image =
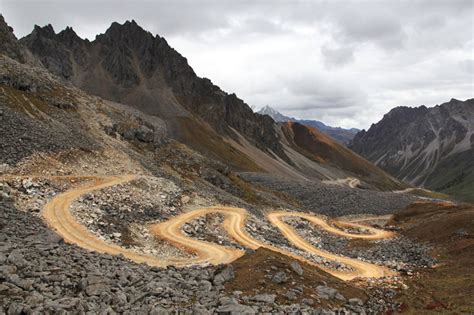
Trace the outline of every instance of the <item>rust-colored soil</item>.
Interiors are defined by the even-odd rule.
[[[436,203],[418,202],[409,206],[394,217],[392,223],[402,228],[402,234],[418,240],[428,242],[434,246],[433,254],[439,258],[439,266],[429,271],[422,271],[418,277],[407,282],[410,288],[402,293],[400,301],[404,303],[407,313],[414,314],[424,313],[429,314],[435,312],[457,314],[474,312],[474,205],[455,205],[448,203]]]
[[[265,248],[259,248],[253,253],[247,254],[232,263],[235,271],[235,278],[226,284],[225,288],[230,294],[234,291],[243,291],[242,295],[252,296],[263,293],[273,294],[277,294],[276,302],[287,304],[298,303],[304,298],[314,299],[315,305],[326,306],[329,302],[333,306],[337,306],[345,303],[340,301],[319,299],[315,290],[318,285],[325,285],[337,289],[341,294],[347,298],[356,297],[366,301],[367,296],[363,290],[353,287],[348,283],[333,276],[313,266],[299,262],[304,271],[302,277],[292,271],[290,265],[295,260],[289,257]],[[278,271],[285,271],[289,279],[285,283],[279,284],[273,282],[270,277]],[[284,295],[289,289],[303,287],[303,294],[298,296],[297,300],[288,300]]]
[[[288,141],[292,144],[297,151],[314,161],[320,163],[327,163],[335,167],[351,172],[371,184],[381,189],[388,190],[395,190],[404,187],[393,179],[383,171],[332,139],[314,128],[297,123],[292,122],[288,122],[282,125],[283,132]]]

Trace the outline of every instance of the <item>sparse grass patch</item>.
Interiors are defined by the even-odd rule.
[[[225,162],[236,170],[243,171],[262,171],[261,168],[246,155],[242,152],[233,147],[227,143],[209,127],[204,123],[199,123],[194,119],[186,117],[177,117],[178,130],[177,131],[179,140],[194,149],[212,158]]]
[[[409,290],[403,291],[399,299],[407,308],[406,314],[431,314],[435,312],[446,314],[474,313],[474,274],[473,270],[474,256],[474,206],[466,204],[462,205],[455,205],[447,203],[417,202],[395,215],[392,223],[402,228],[401,234],[423,242],[428,242],[434,246],[433,254],[439,261],[439,266],[430,270],[421,270],[419,277],[408,279]]]

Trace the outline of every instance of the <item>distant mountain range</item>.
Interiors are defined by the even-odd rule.
[[[452,194],[466,200],[474,201],[474,98],[463,101],[452,99],[448,102],[431,108],[423,106],[413,108],[407,107],[396,107],[386,114],[380,122],[372,125],[368,131],[363,130],[356,135],[349,146],[355,152],[365,157],[391,174],[402,180],[418,186],[423,186],[430,189]]]
[[[282,114],[273,108],[267,105],[258,111],[258,113],[263,115],[267,115],[271,117],[277,122],[297,122],[301,124],[315,128],[335,139],[337,141],[345,145],[346,145],[352,140],[356,133],[361,130],[354,128],[349,129],[345,129],[340,127],[335,127],[329,126],[320,121],[316,120],[306,120],[298,119],[286,116]]]

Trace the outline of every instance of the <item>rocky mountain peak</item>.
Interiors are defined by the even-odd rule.
[[[385,115],[389,117],[400,116],[416,114],[425,113],[427,112],[427,107],[423,105],[422,105],[418,107],[415,107],[399,106],[392,109],[386,114]]]
[[[22,63],[28,63],[36,65],[40,64],[37,59],[32,56],[32,54],[20,44],[19,44],[17,39],[13,32],[13,28],[8,25],[3,17],[0,13],[0,54],[5,54],[5,55]]]
[[[467,191],[469,184],[468,174],[474,174],[469,168],[474,166],[463,160],[465,156],[472,155],[474,151],[474,105],[471,100],[461,101],[452,98],[449,102],[429,108],[423,105],[418,107],[396,107],[384,116],[382,120],[372,126],[365,132],[359,132],[354,138],[350,146],[355,151],[380,166],[388,172],[402,180],[409,182],[415,185],[420,185],[437,190],[449,190],[453,192],[460,192]]]
[[[268,105],[267,105],[258,111],[258,113],[262,115],[267,115],[277,122],[283,122],[290,121],[294,121],[294,119],[290,117],[284,115],[279,112],[275,109]]]
[[[67,44],[70,46],[74,43],[79,43],[83,41],[83,39],[79,37],[72,27],[68,26],[65,29],[57,34],[58,39]]]
[[[153,35],[149,32],[145,30],[140,26],[133,20],[131,21],[128,20],[122,24],[115,22],[112,23],[105,33],[97,36],[96,39],[99,42],[107,42],[108,44],[112,44],[126,46],[132,45],[136,46],[140,45],[145,41],[150,41],[153,39]]]
[[[175,118],[177,112],[182,113],[184,109],[208,123],[220,134],[237,138],[233,129],[237,131],[260,148],[273,151],[280,155],[283,159],[287,159],[275,133],[272,120],[253,113],[249,106],[236,96],[227,94],[209,80],[198,77],[184,57],[167,44],[165,39],[149,33],[132,20],[119,24],[114,21],[104,34],[98,35],[94,41],[86,44],[69,29],[55,36],[52,28],[36,29],[21,41],[36,55],[51,72],[71,81],[88,92],[111,100],[125,103],[134,106],[147,113],[165,118]],[[85,72],[89,75],[86,81],[81,74]],[[43,33],[48,36],[37,36]]]
[[[13,33],[13,28],[8,25],[5,20],[3,16],[3,15],[0,14],[0,30],[1,34],[3,34],[7,35],[12,36],[15,38],[16,38]]]
[[[5,50],[6,46],[10,46],[15,44],[17,39],[16,38],[13,32],[13,28],[12,28],[7,24],[2,15],[0,15],[0,37],[1,41],[0,44],[3,49],[1,50]]]
[[[52,25],[50,24],[48,24],[42,27],[37,25],[34,26],[34,31],[33,29],[32,35],[39,36],[37,37],[53,38],[57,35],[56,34]]]

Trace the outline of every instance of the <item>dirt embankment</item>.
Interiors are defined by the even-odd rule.
[[[416,202],[394,216],[392,223],[402,229],[400,233],[423,242],[427,242],[433,246],[433,253],[439,260],[439,267],[420,273],[418,277],[408,281],[409,289],[402,294],[400,300],[404,305],[408,314],[430,314],[434,312],[458,314],[474,312],[474,271],[473,267],[474,259],[474,206],[469,204],[459,205],[443,203]]]

